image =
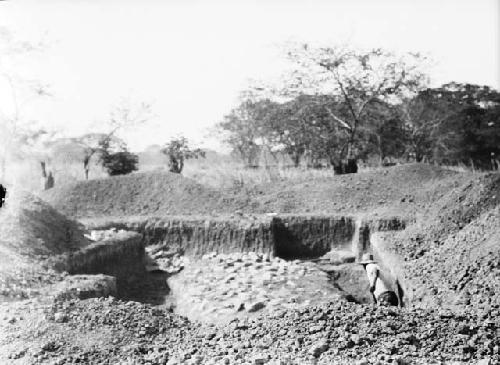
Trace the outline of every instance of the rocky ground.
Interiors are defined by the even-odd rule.
[[[469,183],[453,188],[423,214],[424,218],[414,225],[392,237],[388,242],[394,244],[397,252],[405,261],[403,271],[414,292],[414,304],[420,303],[427,306],[458,306],[465,305],[478,310],[487,310],[500,307],[500,227],[500,173],[479,176]]]
[[[235,364],[422,364],[470,364],[495,364],[500,362],[499,335],[499,313],[497,309],[479,316],[475,313],[416,309],[394,309],[340,302],[279,311],[252,319],[236,319],[224,325],[201,324],[161,309],[136,302],[125,302],[110,298],[60,301],[48,303],[21,302],[14,306],[0,306],[0,348],[0,362],[18,364]]]
[[[232,319],[248,317],[253,318],[259,317],[264,313],[272,313],[281,309],[301,308],[322,303],[352,300],[356,300],[347,289],[360,295],[359,301],[370,301],[367,281],[360,266],[353,263],[354,259],[352,254],[344,254],[344,260],[352,262],[332,265],[327,258],[323,264],[307,261],[296,260],[288,261],[250,252],[252,253],[237,253],[225,255],[207,254],[200,260],[187,264],[184,270],[168,279],[169,286],[175,299],[175,312],[186,316],[190,319],[206,322],[226,322]],[[339,279],[341,275],[353,278],[348,287],[343,285]]]

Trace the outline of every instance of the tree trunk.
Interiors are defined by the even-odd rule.
[[[183,167],[183,163],[182,160],[178,159],[174,156],[169,156],[169,171],[173,173],[181,173]]]
[[[382,166],[384,165],[384,161],[385,157],[382,148],[382,143],[380,135],[378,135],[376,136],[377,140],[377,147],[379,155],[379,162],[380,166]]]
[[[83,162],[84,168],[85,179],[88,180],[89,174],[89,166],[90,158],[85,157]]]
[[[50,189],[54,187],[55,183],[54,176],[53,178],[52,172],[49,172],[49,173],[46,180],[47,181],[45,186],[45,190],[46,190]]]
[[[343,166],[342,161],[335,157],[330,156],[329,159],[335,173],[336,174],[344,174],[344,170]]]
[[[46,163],[43,161],[40,162],[42,175],[41,182],[42,187],[41,185],[42,190],[46,190],[50,188],[50,183],[49,176],[51,176],[50,174],[48,177],[46,170]]]
[[[184,165],[184,158],[182,157],[180,157],[179,162],[179,166],[178,173],[181,173],[183,169]]]
[[[293,154],[293,160],[294,166],[295,168],[299,167],[300,161],[300,157],[301,157],[299,153],[296,150]]]
[[[45,178],[47,177],[46,168],[46,163],[43,161],[41,161],[40,164],[41,165],[42,177]]]

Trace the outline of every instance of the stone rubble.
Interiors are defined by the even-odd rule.
[[[481,316],[469,311],[456,312],[436,310],[383,308],[346,302],[332,302],[300,308],[276,310],[272,316],[264,313],[252,318],[237,318],[225,324],[201,324],[159,308],[135,302],[121,301],[111,298],[61,301],[46,305],[22,302],[14,310],[11,306],[8,315],[18,319],[12,323],[4,318],[4,307],[0,306],[0,330],[10,334],[0,341],[0,347],[9,344],[11,350],[0,356],[0,362],[8,364],[8,359],[21,359],[21,363],[38,364],[65,364],[88,363],[117,364],[291,364],[496,364],[500,362],[500,320],[498,315],[485,313]]]
[[[182,270],[188,262],[188,258],[183,255],[183,251],[180,249],[172,249],[160,244],[161,245],[153,245],[146,247],[146,251],[145,266],[148,272],[162,271],[166,272],[170,274],[175,274]]]
[[[278,309],[289,308],[297,308],[330,301],[341,301],[346,300],[341,292],[331,283],[328,273],[321,270],[313,262],[303,262],[299,260],[287,261],[280,258],[271,258],[267,255],[251,252],[246,253],[220,254],[213,253],[207,254],[198,260],[193,260],[180,274],[169,277],[168,283],[176,302],[176,313],[184,315],[191,319],[212,322],[227,321],[235,317],[250,316],[260,316],[262,312],[272,313]]]

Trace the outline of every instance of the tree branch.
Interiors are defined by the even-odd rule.
[[[328,106],[324,106],[329,115],[339,123],[340,123],[341,126],[350,131],[352,131],[352,127],[347,123],[334,114]]]
[[[332,72],[339,86],[344,97],[346,103],[353,117],[354,124],[358,123],[357,122],[357,118],[356,113],[352,105],[352,102],[344,87],[343,83],[340,80],[340,78],[337,71],[336,70],[332,70]],[[352,129],[355,129],[355,126],[353,126]]]

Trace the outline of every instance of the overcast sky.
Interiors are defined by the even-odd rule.
[[[61,130],[68,134],[79,134],[89,130],[99,130],[114,104],[125,98],[137,102],[152,102],[156,118],[148,125],[122,135],[133,149],[138,150],[152,144],[163,144],[172,136],[181,133],[196,142],[201,142],[208,127],[216,123],[235,105],[239,91],[245,87],[248,78],[265,78],[278,74],[283,64],[276,52],[276,44],[290,40],[354,44],[361,47],[381,47],[397,51],[419,51],[431,55],[436,63],[431,74],[434,85],[450,81],[466,82],[489,85],[498,89],[500,85],[499,67],[499,0],[344,0],[256,0],[252,1],[136,0],[51,0],[37,1],[9,0],[0,2],[0,26],[12,33],[17,39],[45,43],[44,52],[27,55],[22,60],[0,55],[0,63],[27,79],[39,80],[50,85],[51,97],[28,102],[22,107],[25,116]],[[8,111],[12,103],[3,78],[0,90],[3,111]],[[206,146],[217,147],[213,141],[206,141]]]

